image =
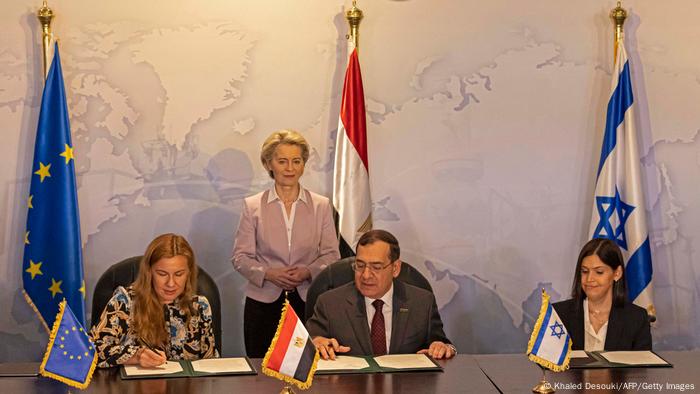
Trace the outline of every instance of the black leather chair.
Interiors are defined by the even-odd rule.
[[[103,311],[113,294],[115,289],[119,286],[127,287],[134,282],[137,276],[139,268],[139,264],[142,256],[135,256],[126,259],[109,267],[100,277],[95,287],[92,302],[92,316],[91,321],[93,326],[98,322]],[[212,321],[217,350],[221,353],[221,304],[220,297],[217,285],[208,273],[200,266],[198,275],[197,294],[205,296],[208,300],[212,310]]]
[[[351,266],[356,257],[352,256],[341,259],[328,266],[314,278],[309,288],[307,295],[305,309],[305,321],[309,319],[313,314],[316,301],[319,295],[328,290],[341,286],[354,280],[354,272]],[[405,283],[425,289],[431,292],[433,291],[429,281],[416,269],[406,262],[402,262],[401,266],[401,270],[397,278]]]

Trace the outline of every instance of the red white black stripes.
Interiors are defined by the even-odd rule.
[[[307,331],[291,306],[286,302],[283,311],[275,336],[262,363],[262,370],[266,374],[296,385],[302,389],[308,389],[311,385],[318,358],[318,353]]]
[[[336,145],[333,199],[333,204],[339,216],[338,230],[340,236],[352,249],[362,234],[372,228],[371,205],[368,166],[366,119],[363,86],[357,50],[353,48],[348,62],[343,91]]]

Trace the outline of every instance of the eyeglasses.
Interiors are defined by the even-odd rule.
[[[374,273],[378,273],[392,265],[392,261],[385,265],[381,265],[380,263],[373,263],[367,264],[369,263],[354,261],[351,265],[352,269],[356,272],[364,272],[365,268],[369,268],[370,272]]]

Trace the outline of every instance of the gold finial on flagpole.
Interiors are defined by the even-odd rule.
[[[610,12],[610,16],[613,21],[615,25],[615,39],[614,43],[615,47],[615,58],[617,55],[617,46],[622,42],[623,28],[624,23],[627,16],[627,12],[621,5],[621,1],[618,1],[616,7]]]
[[[356,0],[353,0],[351,9],[346,12],[346,18],[350,27],[350,34],[345,37],[351,39],[353,43],[354,48],[358,48],[359,42],[359,25],[363,17],[363,13],[360,9],[356,7]]]
[[[51,24],[54,14],[52,10],[48,7],[46,0],[44,0],[42,6],[37,13],[37,17],[41,23],[42,29],[42,44],[43,54],[44,76],[46,77],[48,74],[48,68],[50,64],[50,60],[49,56],[50,52],[51,36]]]

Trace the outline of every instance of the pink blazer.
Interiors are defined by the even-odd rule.
[[[232,261],[235,269],[248,280],[245,295],[260,302],[270,303],[277,300],[283,289],[264,279],[265,272],[268,268],[298,265],[308,266],[312,279],[329,264],[340,258],[338,241],[332,216],[332,209],[329,199],[302,188],[306,196],[306,202],[299,200],[296,207],[292,233],[291,248],[288,247],[286,227],[282,211],[278,201],[267,202],[269,190],[245,198],[243,210],[235,238]],[[305,301],[310,279],[296,288],[301,298]]]

